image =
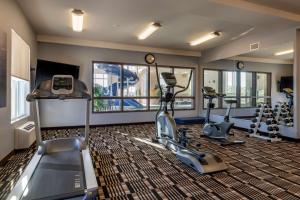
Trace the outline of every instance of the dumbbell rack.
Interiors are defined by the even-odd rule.
[[[266,140],[272,142],[282,141],[280,140],[282,139],[278,137],[279,133],[278,132],[279,128],[278,127],[277,122],[274,118],[273,113],[272,115],[271,109],[268,105],[264,104],[262,104],[259,109],[256,110],[256,118],[253,120],[251,121],[253,122],[250,126],[249,133],[248,137],[254,137]],[[269,118],[267,119],[272,121],[271,122],[268,126],[268,132],[269,136],[265,136],[260,134],[259,131],[260,126],[261,128],[261,122],[263,117],[267,117],[266,116]],[[267,109],[268,109],[268,113],[267,114],[263,112]],[[272,131],[271,129],[272,127]]]
[[[276,114],[276,118],[275,119],[280,122],[281,122],[281,124],[289,127],[293,127],[293,118],[292,113],[286,102],[279,102],[279,105],[276,105],[274,111],[275,109]]]

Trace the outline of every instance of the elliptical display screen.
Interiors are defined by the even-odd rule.
[[[52,93],[60,95],[64,95],[71,94],[73,91],[73,83],[74,81],[73,76],[69,75],[54,75],[52,79]]]
[[[177,83],[177,81],[175,75],[172,73],[166,72],[162,72],[161,75],[163,79],[167,85],[172,87],[176,85]]]

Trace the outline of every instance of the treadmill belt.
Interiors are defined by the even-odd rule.
[[[64,152],[54,153],[44,155],[41,159],[32,177],[29,182],[27,187],[23,195],[22,199],[27,200],[34,200],[41,199],[45,200],[52,199],[64,199],[69,197],[73,197],[81,195],[84,195],[85,184],[84,179],[84,172],[81,154],[79,151],[68,151]]]

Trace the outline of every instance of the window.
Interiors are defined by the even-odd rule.
[[[237,73],[233,71],[223,71],[222,74],[223,78],[222,76],[222,93],[226,95],[226,97],[235,97],[237,94]]]
[[[215,70],[204,70],[204,86],[211,87],[218,93],[219,91],[219,71]],[[218,99],[213,99],[213,103],[214,103],[216,108],[218,108],[219,107],[218,102],[219,102]],[[209,99],[204,99],[203,104],[204,102],[204,108],[207,108],[208,100]]]
[[[93,112],[111,112],[134,111],[142,111],[157,110],[160,104],[159,98],[160,92],[157,81],[155,67],[151,66],[131,64],[110,63],[100,62],[93,62]],[[194,80],[193,75],[189,88],[184,92],[178,95],[174,105],[175,109],[194,109]],[[163,72],[170,72],[175,74],[179,85],[186,86],[192,68],[183,68],[160,66],[158,67],[159,74]],[[163,84],[162,78],[160,77],[161,84]]]
[[[253,77],[251,72],[241,72],[240,75],[240,107],[250,107],[253,105],[252,100],[252,91],[253,85],[252,87],[253,82],[252,81],[252,77]]]
[[[223,91],[221,92],[227,96],[221,99],[214,99],[213,102],[216,108],[224,108],[227,106],[223,99],[237,99],[237,105],[232,105],[239,108],[248,107],[254,107],[258,104],[262,103],[271,102],[269,97],[271,92],[271,82],[270,84],[271,73],[265,73],[261,72],[259,73],[253,72],[216,70],[204,69],[204,78],[203,85],[214,88],[216,92]],[[204,99],[203,107],[207,109],[207,104],[208,100]]]
[[[29,106],[30,104],[26,101],[26,97],[29,92],[30,88],[30,48],[28,44],[13,30],[11,30],[11,121],[12,123],[22,118],[29,116],[30,112]]]
[[[258,104],[263,103],[265,103],[269,102],[269,99],[267,98],[268,94],[268,78],[267,74],[263,73],[257,73],[256,76],[256,94],[257,98],[256,103]]]
[[[226,102],[223,100],[229,99],[235,99],[237,95],[237,73],[234,71],[223,71],[222,74],[222,94],[223,94],[227,95],[223,98],[222,106],[223,105],[224,108],[226,106]],[[233,104],[232,107],[236,107],[236,104]]]
[[[177,109],[189,109],[193,108],[194,103],[193,100],[194,90],[193,92],[194,84],[194,75],[192,75],[190,84],[186,91],[182,92],[179,91],[183,90],[179,88],[174,88],[174,93],[177,92],[180,92],[175,99],[174,108]],[[191,69],[179,68],[173,68],[173,72],[177,80],[177,85],[179,85],[184,87],[188,85],[188,82],[190,77]]]
[[[23,117],[29,116],[29,104],[26,100],[26,97],[29,92],[29,81],[23,80],[12,76],[11,79],[11,121],[15,121]]]
[[[117,64],[107,63],[95,63],[93,67],[93,94],[94,99],[93,100],[93,112],[110,111],[121,111],[121,99],[120,101],[121,93],[121,82],[120,78],[121,72],[121,65]]]
[[[136,110],[147,110],[148,104],[147,95],[148,97],[148,67],[146,66],[128,65],[123,65],[123,96],[125,97],[123,100],[123,108],[125,111]]]

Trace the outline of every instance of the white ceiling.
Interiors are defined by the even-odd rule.
[[[238,8],[231,6],[223,5],[210,0],[186,0],[182,1],[166,0],[60,0],[17,0],[20,6],[33,26],[38,35],[49,35],[84,39],[153,47],[181,50],[188,50],[197,51],[212,48],[230,42],[230,39],[237,36],[253,27],[256,28],[249,34],[257,34],[267,31],[271,33],[294,27],[300,23],[285,19]],[[85,10],[84,31],[81,33],[73,32],[71,28],[71,21],[70,10],[74,8]],[[193,47],[189,46],[188,42],[198,37],[215,30],[224,32],[221,37],[199,46]],[[137,40],[137,36],[150,21],[158,21],[162,23],[162,28],[147,39],[142,41]],[[281,0],[271,0],[274,2]]]
[[[300,14],[300,1],[298,0],[246,0],[246,1],[259,4],[262,5],[271,7],[295,13]]]
[[[276,46],[270,47],[272,48],[263,49],[256,51],[251,52],[246,54],[240,55],[242,56],[256,58],[262,58],[273,59],[288,60],[292,60],[293,58],[293,53],[289,54],[278,56],[273,55],[278,52],[288,50],[293,49],[293,42],[289,42],[291,43],[287,43]]]

